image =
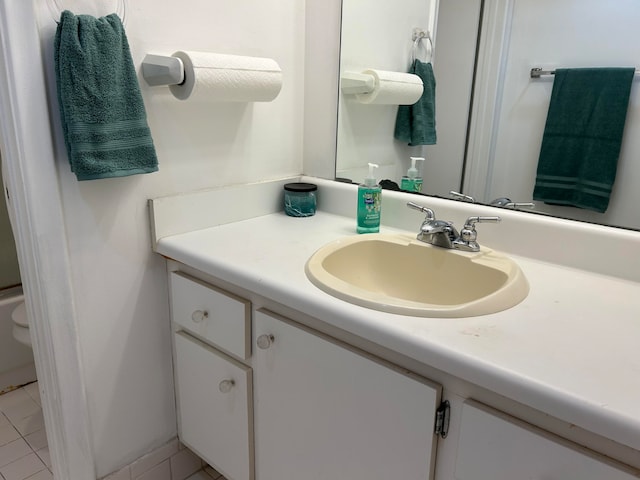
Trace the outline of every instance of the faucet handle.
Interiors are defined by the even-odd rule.
[[[433,210],[427,207],[422,206],[413,202],[407,202],[407,206],[410,208],[420,211],[426,214],[426,216],[425,220],[427,221],[431,220],[435,220],[435,214]]]
[[[506,197],[501,197],[492,201],[490,204],[492,206],[517,209],[515,208],[535,208],[535,204],[531,202],[514,202],[510,199]]]
[[[454,191],[450,191],[449,193],[454,199],[459,200],[466,201],[471,203],[475,203],[475,201],[474,197],[458,192]]]
[[[510,202],[505,205],[506,208],[514,208],[512,209],[521,208],[531,208],[531,209],[535,208],[535,203],[531,202]]]
[[[501,221],[501,217],[497,216],[472,216],[467,219],[464,226],[465,228],[470,227],[468,228],[474,229],[476,223],[497,223]]]
[[[456,248],[467,251],[476,252],[480,250],[480,246],[477,242],[477,232],[475,228],[475,223],[497,223],[501,221],[501,217],[497,216],[473,216],[468,218],[460,232],[459,239],[455,242]]]

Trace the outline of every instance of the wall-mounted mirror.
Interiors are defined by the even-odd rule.
[[[580,0],[403,0],[389,5],[384,1],[343,0],[340,71],[374,68],[396,71],[407,71],[410,61],[413,27],[429,29],[434,43],[432,61],[436,79],[436,124],[438,140],[436,145],[412,147],[393,139],[393,131],[397,106],[357,104],[339,92],[336,176],[361,182],[367,161],[381,164],[380,177],[398,182],[409,166],[409,156],[426,157],[420,173],[424,177],[423,193],[448,197],[450,189],[460,191],[485,204],[504,196],[518,202],[531,202],[540,150],[554,79],[552,75],[536,79],[530,77],[531,68],[636,67],[640,73],[640,29],[640,3],[635,0]],[[606,213],[579,208],[556,206],[536,201],[533,212],[640,230],[640,187],[640,101],[640,75],[636,75],[632,85],[616,179]],[[423,47],[419,52],[426,60],[428,52]]]

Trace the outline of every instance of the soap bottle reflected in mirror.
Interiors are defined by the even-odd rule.
[[[423,184],[423,178],[419,174],[416,164],[418,161],[422,162],[426,161],[424,157],[410,157],[411,163],[411,167],[408,169],[407,174],[402,177],[400,186],[401,190],[409,192],[421,192]]]

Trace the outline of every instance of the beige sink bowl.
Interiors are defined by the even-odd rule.
[[[480,252],[472,253],[435,247],[419,241],[412,236],[381,234],[368,234],[344,238],[328,244],[318,250],[308,261],[305,268],[306,275],[314,285],[331,295],[351,303],[385,312],[426,317],[465,317],[483,315],[498,312],[515,306],[527,296],[529,289],[528,283],[521,270],[513,260],[492,250],[483,248]]]

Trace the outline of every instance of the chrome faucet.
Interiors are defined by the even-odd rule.
[[[501,221],[501,218],[496,216],[473,216],[468,218],[460,232],[457,231],[451,222],[436,219],[434,211],[430,208],[419,205],[408,201],[407,206],[413,209],[418,210],[426,214],[426,215],[416,239],[435,246],[451,249],[457,249],[465,251],[476,252],[480,250],[480,246],[477,242],[477,232],[475,228],[475,223],[483,223],[487,222],[494,223]]]

